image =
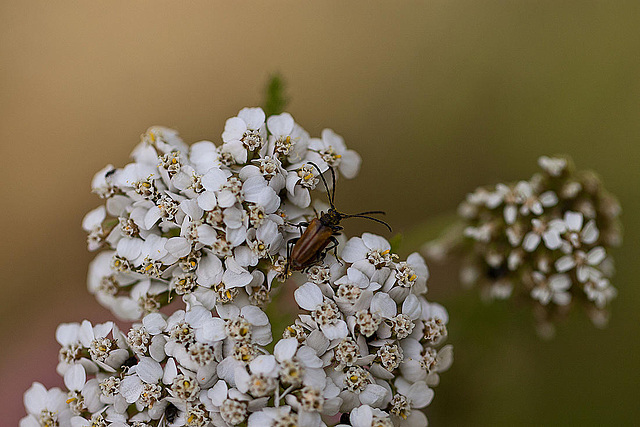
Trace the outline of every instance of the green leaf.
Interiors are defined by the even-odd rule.
[[[285,89],[286,85],[284,80],[279,73],[273,73],[269,79],[265,88],[265,99],[263,108],[267,116],[282,113],[288,104],[289,100],[285,93]]]

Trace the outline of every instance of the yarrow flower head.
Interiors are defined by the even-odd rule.
[[[621,243],[620,207],[616,199],[604,189],[598,177],[592,172],[576,171],[569,158],[542,156],[538,162],[543,171],[526,181],[480,188],[469,194],[458,210],[462,220],[464,244],[456,246],[450,236],[427,245],[427,251],[433,254],[462,249],[465,261],[461,273],[462,283],[479,285],[486,299],[505,299],[523,296],[531,301],[541,335],[553,334],[553,320],[565,314],[572,305],[582,305],[594,323],[602,327],[608,318],[607,305],[618,293],[610,282],[613,271],[613,262],[609,250]]]
[[[120,169],[109,166],[98,172],[93,181],[93,191],[105,200],[105,204],[87,214],[82,226],[88,233],[89,250],[103,249],[91,265],[88,282],[90,291],[120,318],[135,320],[158,310],[174,298],[180,298],[190,304],[200,304],[212,309],[216,303],[231,303],[237,299],[256,298],[268,291],[274,278],[284,279],[277,268],[286,262],[286,242],[296,235],[297,229],[286,224],[313,216],[310,193],[319,181],[318,174],[336,165],[318,159],[319,154],[339,158],[344,177],[351,178],[357,174],[361,158],[352,150],[347,150],[341,137],[329,130],[323,131],[323,138],[311,144],[307,133],[286,113],[266,118],[261,108],[245,108],[226,123],[221,146],[203,140],[188,147],[173,130],[161,127],[150,127],[132,154],[133,162]],[[317,160],[320,171],[309,163]]]
[[[296,224],[315,217],[313,191],[330,167],[344,177],[355,178],[360,166],[360,155],[346,147],[343,139],[331,130],[323,130],[321,138],[312,138],[286,113],[267,117],[260,108],[245,108],[226,122],[221,146],[203,140],[188,147],[173,129],[150,127],[132,154],[133,161],[121,169],[109,165],[95,175],[91,188],[106,202],[86,215],[81,226],[88,232],[88,249],[100,251],[89,268],[88,289],[118,317],[135,323],[123,332],[112,322],[94,325],[87,321],[59,325],[55,336],[61,346],[57,371],[64,377],[65,390],[34,384],[25,395],[27,414],[20,427],[59,426],[321,427],[349,417],[352,426],[426,426],[426,417],[420,410],[430,404],[439,375],[452,364],[452,347],[446,344],[448,315],[443,307],[426,299],[428,268],[417,252],[401,262],[385,238],[368,233],[352,239],[287,282],[301,285],[292,292],[301,312],[269,351],[266,347],[274,342],[271,321],[263,309],[269,302],[272,289],[289,279],[287,243],[301,234]],[[177,300],[183,304],[171,313],[160,309]]]

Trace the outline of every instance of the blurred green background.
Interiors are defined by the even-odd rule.
[[[155,123],[177,128],[189,143],[205,138],[218,142],[226,119],[245,106],[260,104],[263,85],[271,72],[280,71],[288,80],[289,111],[312,135],[329,126],[344,136],[349,146],[360,152],[365,162],[358,180],[340,182],[336,201],[341,210],[385,209],[395,230],[407,234],[407,246],[424,240],[410,231],[431,217],[452,211],[467,192],[482,184],[530,177],[540,154],[569,153],[580,168],[596,169],[624,207],[625,245],[616,251],[619,294],[608,330],[596,330],[581,312],[567,320],[551,343],[537,340],[527,312],[500,303],[485,307],[474,292],[461,292],[451,267],[434,268],[430,285],[431,298],[445,304],[451,312],[450,340],[455,346],[456,362],[436,390],[436,398],[427,411],[432,425],[508,426],[513,425],[640,425],[640,323],[639,250],[636,244],[640,225],[640,4],[635,1],[374,1],[270,2],[172,1],[0,1],[0,138],[2,149],[0,222],[4,230],[0,245],[1,290],[0,369],[3,422],[13,426],[24,412],[20,396],[34,379],[51,386],[61,383],[54,372],[58,347],[54,339],[55,326],[61,321],[104,320],[111,318],[85,291],[85,274],[92,255],[87,252],[80,218],[101,201],[90,193],[90,177],[107,163],[121,166],[145,129]],[[372,224],[354,221],[346,226],[350,235],[365,231]]]

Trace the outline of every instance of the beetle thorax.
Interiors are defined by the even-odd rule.
[[[339,224],[343,217],[341,213],[331,207],[326,213],[322,213],[320,217],[320,221],[323,225],[331,227],[335,226]]]

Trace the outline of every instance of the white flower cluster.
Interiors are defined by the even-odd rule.
[[[564,314],[573,303],[583,304],[595,325],[605,325],[607,318],[606,306],[616,295],[616,289],[609,283],[613,272],[613,262],[608,252],[610,248],[621,243],[621,228],[618,218],[621,209],[615,198],[604,190],[597,176],[590,172],[576,172],[570,160],[563,158],[540,157],[539,164],[543,171],[534,175],[530,180],[479,188],[468,196],[458,209],[465,222],[464,235],[469,243],[465,267],[461,271],[462,281],[469,284],[480,283],[484,296],[490,299],[507,299],[515,293],[525,295],[533,301],[541,334],[553,333],[552,320]]]
[[[25,404],[30,415],[22,420],[21,427],[42,426],[212,426],[327,426],[327,419],[340,413],[354,426],[426,426],[427,420],[421,409],[429,405],[434,395],[432,387],[439,383],[439,373],[447,369],[452,361],[452,347],[440,345],[446,339],[448,315],[444,308],[425,299],[428,271],[423,259],[414,253],[404,262],[397,262],[385,238],[369,234],[347,241],[342,254],[343,263],[333,258],[330,263],[313,266],[308,275],[309,281],[294,291],[295,301],[308,314],[300,314],[294,324],[288,326],[270,354],[264,347],[272,341],[271,328],[267,314],[247,300],[217,301],[214,312],[198,304],[168,316],[151,312],[124,334],[111,322],[94,326],[88,322],[60,325],[55,336],[60,344],[58,372],[63,376],[68,393],[55,389],[48,391],[36,383],[25,395]]]
[[[301,314],[294,324],[285,329],[283,338],[293,337],[303,345],[314,349],[333,385],[337,386],[335,400],[331,401],[344,414],[351,414],[350,419],[353,426],[426,426],[428,421],[421,410],[430,403],[434,394],[430,387],[439,384],[439,373],[449,368],[452,362],[452,346],[440,346],[446,338],[448,317],[446,310],[438,304],[428,302],[425,298],[428,269],[422,257],[414,252],[406,261],[398,262],[387,240],[379,236],[366,233],[360,238],[352,238],[346,244],[340,256],[345,263],[335,262],[310,268],[307,281],[294,292],[296,303],[308,314]],[[373,408],[375,415],[368,423],[362,420],[364,408]]]
[[[430,404],[441,373],[452,364],[452,347],[446,344],[448,315],[444,308],[425,299],[428,268],[419,254],[411,254],[406,261],[399,261],[385,238],[366,233],[345,243],[337,258],[330,254],[299,275],[306,282],[293,292],[301,313],[272,347],[272,324],[262,308],[268,304],[272,286],[287,279],[287,242],[301,234],[294,224],[314,217],[310,192],[330,166],[349,178],[356,175],[361,159],[333,131],[324,130],[321,139],[310,139],[287,113],[266,119],[261,109],[245,109],[227,122],[221,147],[203,141],[188,147],[168,128],[151,128],[133,154],[134,162],[121,169],[107,167],[94,178],[93,190],[106,199],[106,205],[87,214],[83,226],[89,233],[89,249],[105,248],[90,265],[89,289],[120,318],[138,321],[125,333],[110,322],[93,326],[88,321],[59,325],[55,336],[61,346],[57,371],[64,377],[65,391],[35,383],[25,394],[26,417],[21,420],[20,427],[55,426],[129,427],[172,426],[318,427],[337,424],[358,427],[391,426],[420,427],[428,424],[422,409]],[[179,295],[186,306],[167,316],[158,310]]]
[[[156,126],[148,130],[132,154],[133,162],[118,170],[109,164],[93,178],[92,190],[106,200],[106,204],[88,213],[83,222],[90,250],[105,248],[91,264],[88,282],[89,290],[119,317],[132,321],[157,310],[177,296],[188,302],[202,304],[211,310],[216,301],[230,301],[242,295],[258,305],[266,303],[273,279],[282,280],[286,261],[286,241],[300,234],[298,228],[292,225],[313,216],[310,191],[319,183],[319,174],[332,167],[348,178],[354,178],[360,168],[360,157],[355,151],[346,149],[343,139],[328,128],[324,130],[321,138],[312,138],[286,113],[269,117],[265,123],[265,113],[259,108],[244,108],[237,116],[227,120],[222,138],[223,144],[218,147],[206,140],[187,147],[173,130]]]

